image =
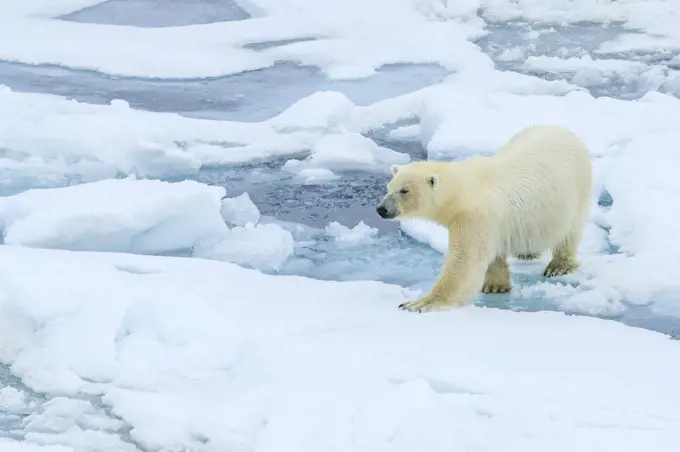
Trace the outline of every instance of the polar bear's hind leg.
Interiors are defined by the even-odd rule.
[[[578,247],[582,237],[585,225],[585,221],[578,221],[565,238],[552,249],[552,258],[542,274],[546,277],[561,276],[572,272],[577,269],[579,265],[577,257]]]
[[[510,292],[511,288],[510,272],[507,261],[505,257],[498,257],[489,264],[487,269],[484,283],[482,287],[482,293],[505,293]]]

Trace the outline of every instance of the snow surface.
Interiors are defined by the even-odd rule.
[[[644,311],[650,328],[680,335],[680,222],[673,206],[680,196],[680,71],[680,0],[323,0],[238,0],[248,19],[182,26],[144,27],[77,22],[72,14],[86,7],[95,12],[102,0],[0,1],[0,61],[30,65],[39,82],[15,85],[0,72],[0,140],[0,368],[0,452],[175,451],[209,452],[428,451],[676,451],[680,442],[680,343],[663,334],[622,324]],[[595,175],[591,215],[579,252],[582,265],[574,274],[546,281],[538,276],[549,256],[530,263],[511,260],[514,290],[509,296],[479,296],[473,306],[427,316],[399,312],[397,305],[430,289],[448,244],[444,228],[421,220],[387,224],[374,215],[392,164],[425,158],[451,160],[491,153],[521,128],[537,122],[563,124],[581,135],[592,152]],[[84,99],[77,76],[95,70],[103,80],[138,80],[181,87],[266,67],[274,71],[279,63],[320,68],[330,88],[295,100],[281,113],[221,121],[131,109],[127,91],[105,106],[73,100],[43,65],[64,66],[74,81],[73,98]],[[379,71],[430,62],[448,71],[443,82],[365,105],[332,88],[334,81],[371,78]],[[496,49],[484,48],[483,39],[516,24],[519,32]],[[616,95],[619,84],[634,85],[627,98]],[[602,32],[599,40],[586,33],[583,23]],[[302,223],[312,217],[322,225],[318,231]],[[245,93],[271,83],[264,77]],[[414,68],[408,77],[431,80]],[[228,94],[238,98],[241,89],[236,83]],[[579,34],[579,46],[564,41]],[[283,75],[275,88],[288,89]]]
[[[427,451],[478,450],[522,450],[527,451],[604,449],[636,451],[649,447],[662,452],[677,448],[680,394],[676,379],[680,369],[680,343],[657,333],[624,326],[616,322],[544,312],[519,314],[495,309],[468,308],[433,316],[405,316],[394,306],[409,296],[400,287],[374,282],[334,283],[295,277],[265,275],[230,264],[202,260],[1,247],[0,252],[0,309],[5,327],[1,331],[0,359],[33,390],[70,399],[80,393],[97,397],[132,428],[130,438],[143,450],[291,450],[407,451],[427,445]],[[83,441],[86,434],[72,426],[87,405],[72,402],[61,407],[64,427],[49,437],[33,433],[30,442]],[[46,410],[44,416],[54,422],[58,414]]]

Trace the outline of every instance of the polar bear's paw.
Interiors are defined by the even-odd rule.
[[[398,307],[403,310],[413,312],[423,313],[427,312],[436,311],[443,309],[446,307],[438,298],[431,295],[427,295],[418,300],[410,301],[402,303]]]
[[[511,285],[508,283],[501,283],[495,282],[493,283],[485,282],[482,288],[482,292],[487,294],[490,293],[507,293],[511,291]]]
[[[561,276],[572,272],[576,269],[578,265],[575,259],[571,257],[558,256],[553,258],[547,266],[543,272],[543,276],[550,277]]]
[[[451,302],[445,302],[441,299],[439,297],[428,294],[418,300],[405,302],[399,305],[399,309],[406,311],[422,313],[428,312],[439,311],[461,306],[465,303]]]
[[[410,301],[402,303],[397,307],[405,311],[422,313],[437,310],[437,304],[435,299],[425,297],[418,300]]]

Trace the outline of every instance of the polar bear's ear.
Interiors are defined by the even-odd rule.
[[[435,186],[438,182],[438,176],[436,175],[432,175],[428,178],[428,182],[431,187],[435,187]]]
[[[391,172],[393,176],[397,174],[397,173],[401,167],[400,165],[394,164],[392,165],[391,166]]]

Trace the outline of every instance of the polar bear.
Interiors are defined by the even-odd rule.
[[[387,194],[376,209],[382,219],[397,220],[412,218],[428,219],[447,227],[449,234],[449,246],[442,271],[432,290],[419,300],[403,303],[398,307],[409,311],[424,312],[465,305],[472,301],[478,292],[490,293],[509,292],[511,287],[507,256],[516,256],[522,259],[535,259],[547,250],[552,250],[552,258],[542,274],[547,277],[567,274],[578,268],[577,251],[588,216],[592,183],[592,167],[587,147],[577,135],[564,127],[553,125],[534,125],[518,132],[492,156],[474,156],[460,162],[442,162],[424,161],[392,166],[392,178],[387,186]]]

